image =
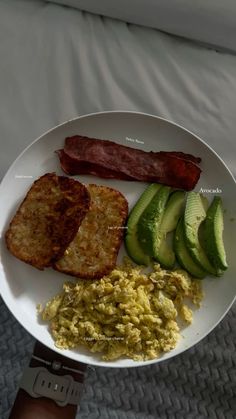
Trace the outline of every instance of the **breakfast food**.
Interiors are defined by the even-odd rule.
[[[219,274],[228,267],[223,242],[223,212],[221,198],[215,198],[208,210],[203,196],[191,191],[198,181],[201,171],[199,167],[200,158],[181,152],[148,152],[123,146],[110,141],[75,136],[66,138],[64,149],[58,151],[62,169],[69,174],[87,174],[114,179],[151,182],[128,216],[128,201],[118,190],[94,184],[85,186],[78,181],[51,173],[47,173],[34,182],[11,222],[5,236],[8,249],[17,258],[37,268],[52,267],[57,271],[75,277],[73,282],[66,282],[61,293],[50,300],[44,308],[39,307],[43,320],[48,321],[56,346],[61,349],[79,348],[82,344],[93,353],[99,353],[104,361],[111,361],[125,356],[136,361],[154,359],[175,348],[180,337],[179,318],[188,324],[192,323],[193,312],[186,303],[187,299],[199,308],[203,296],[200,279],[209,274]],[[116,266],[117,256],[124,236],[127,252],[137,265],[148,265],[148,273],[140,266],[135,265],[127,258],[122,266]],[[199,231],[204,221],[203,236]],[[183,269],[175,268],[176,260]]]
[[[224,226],[222,201],[220,197],[214,197],[210,206],[206,197],[197,192],[174,191],[170,187],[157,184],[151,184],[145,190],[130,212],[127,222],[127,228],[125,238],[125,245],[128,254],[135,263],[149,266],[153,259],[163,267],[171,270],[175,265],[176,261],[194,277],[203,278],[208,275],[219,276],[227,269],[226,253],[224,248],[223,233]]]
[[[65,138],[65,145],[63,149],[57,150],[59,157],[61,166],[65,173],[72,175],[81,174],[90,174],[105,178],[111,178],[125,180],[133,180],[147,182],[156,182],[177,188],[187,190],[192,190],[195,186],[199,179],[201,171],[197,164],[200,162],[201,158],[180,152],[147,152],[142,150],[129,147],[107,140],[100,140],[78,135]]]
[[[184,227],[185,239],[187,247],[194,261],[204,270],[210,274],[217,275],[217,271],[211,263],[208,258],[200,241],[200,227],[205,219],[206,217],[206,212],[204,202],[201,198],[200,194],[192,191],[187,197],[185,210],[184,215]]]
[[[50,328],[56,347],[62,349],[79,348],[80,345],[84,346],[93,353],[100,353],[103,360],[109,361],[124,357],[132,358],[136,361],[158,358],[163,352],[167,352],[176,347],[180,337],[180,328],[177,321],[177,316],[183,319],[186,324],[191,324],[193,313],[186,303],[186,298],[198,307],[203,297],[201,286],[201,281],[196,280],[192,281],[189,275],[184,270],[169,271],[161,269],[160,265],[156,265],[151,273],[145,274],[141,267],[133,266],[127,257],[122,266],[115,267],[111,273],[96,281],[86,281],[80,280],[76,283],[66,282],[63,287],[63,291],[48,302],[45,307],[38,307],[43,319],[50,323]]]
[[[54,264],[55,269],[61,272],[85,279],[99,278],[108,273],[114,268],[124,232],[124,227],[128,213],[128,203],[124,196],[117,190],[108,187],[91,184],[87,186],[91,199],[90,209],[83,220],[77,233],[73,240],[69,245],[62,258]]]
[[[185,269],[192,275],[197,278],[202,279],[207,275],[206,271],[201,268],[201,266],[196,263],[193,259],[190,253],[186,244],[184,226],[184,221],[182,216],[178,223],[174,236],[174,249],[176,256],[177,259],[180,265],[181,266]]]
[[[127,252],[131,259],[137,263],[149,266],[153,260],[161,264],[162,267],[169,269],[174,267],[176,260],[174,249],[172,247],[170,237],[176,229],[179,220],[184,210],[186,192],[182,191],[177,191],[172,189],[168,186],[157,184],[151,184],[145,190],[130,212],[127,222],[127,228],[125,238],[125,244]]]
[[[138,239],[141,246],[146,253],[155,258],[157,252],[159,241],[159,230],[160,232],[163,217],[167,203],[171,189],[170,187],[166,186],[162,186],[157,192],[142,214],[138,222],[137,231]]]
[[[39,269],[50,266],[61,257],[71,241],[72,241],[83,219],[89,208],[90,201],[90,197],[86,187],[79,182],[64,176],[58,176],[54,173],[47,173],[34,182],[13,218],[7,231],[5,237],[8,250],[19,259]]]
[[[138,264],[147,266],[151,264],[151,259],[148,254],[144,252],[139,242],[137,232],[137,228],[139,220],[145,209],[149,203],[150,203],[157,192],[160,189],[161,185],[152,183],[148,186],[142,194],[134,206],[129,214],[127,221],[127,228],[125,236],[125,244],[126,250],[128,254],[133,261]]]
[[[223,206],[221,197],[215,196],[211,204],[206,213],[204,234],[205,250],[208,257],[211,262],[216,270],[227,270],[228,266],[226,259],[226,254],[224,246],[223,237],[224,224],[223,215]]]
[[[170,269],[175,266],[176,258],[174,250],[170,245],[170,240],[168,240],[170,236],[176,229],[179,220],[182,214],[184,209],[185,197],[185,192],[181,191],[172,192],[168,200],[161,220],[160,228],[157,232],[157,238],[153,250],[154,259],[160,263],[163,267]]]

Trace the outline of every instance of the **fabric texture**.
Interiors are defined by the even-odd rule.
[[[104,18],[77,10],[39,1],[15,0],[0,0],[0,87],[1,95],[0,108],[1,134],[0,177],[2,177],[10,164],[27,145],[44,132],[56,125],[79,115],[106,110],[127,110],[144,112],[164,117],[186,127],[204,139],[224,160],[234,174],[236,173],[235,118],[236,84],[236,57],[227,53],[217,52],[160,32],[156,30],[127,24],[120,21]]]
[[[235,306],[218,327],[206,338],[193,348],[168,361],[144,367],[119,369],[98,367],[87,370],[83,392],[76,419],[180,419],[234,419],[236,410],[236,398],[235,377],[236,373],[235,328],[236,307]],[[0,405],[0,419],[8,419],[9,413],[17,392],[19,382],[24,368],[29,362],[33,348],[34,340],[16,321],[0,298],[0,311],[1,315],[0,332],[0,388],[1,392]]]
[[[24,148],[39,135],[56,125],[79,115],[106,110],[127,110],[140,111],[165,117],[186,127],[204,139],[224,160],[236,176],[235,108],[236,104],[236,57],[227,53],[217,52],[153,29],[141,27],[41,1],[0,0],[0,148],[0,177],[2,177],[11,163]],[[236,410],[236,364],[235,351],[236,339],[235,330],[236,308],[235,303],[225,318],[212,333],[195,347],[177,357],[159,364],[136,369],[124,369],[96,368],[88,373],[78,418],[150,419],[159,418],[234,419]],[[6,419],[15,396],[22,371],[29,359],[34,340],[14,319],[2,301],[0,307],[0,418]]]
[[[50,0],[53,2],[77,8],[94,13],[122,20],[128,22],[150,27],[165,31],[170,33],[214,45],[220,47],[236,51],[236,5],[234,0],[199,0],[194,2],[187,0],[127,0],[99,0]]]

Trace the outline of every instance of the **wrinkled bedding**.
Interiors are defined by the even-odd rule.
[[[1,135],[0,176],[2,177],[10,164],[24,147],[45,131],[59,123],[82,114],[106,110],[135,110],[162,116],[183,125],[204,139],[224,160],[235,174],[236,170],[235,111],[236,93],[236,56],[207,49],[194,43],[150,29],[82,12],[78,10],[40,1],[14,0],[0,1],[0,90],[1,94],[0,109]]]
[[[236,80],[236,56],[204,47],[192,42],[168,35],[153,29],[132,25],[43,1],[11,0],[0,0],[0,179],[20,152],[36,138],[52,127],[76,116],[104,110],[130,110],[159,115],[182,125],[201,137],[218,153],[236,177],[236,140],[235,136]],[[235,359],[233,322],[235,322],[235,304],[222,324],[196,347],[174,360],[155,366],[139,369],[132,372],[107,369],[105,373],[99,368],[89,375],[79,417],[88,418],[148,419],[173,417],[200,418],[233,418],[235,410],[235,385]],[[17,324],[2,302],[1,309],[5,339],[0,339],[0,349],[2,358],[0,388],[4,389],[4,400],[0,416],[6,418],[16,391],[23,360],[29,358],[33,339]],[[26,344],[30,348],[29,353],[25,351]]]

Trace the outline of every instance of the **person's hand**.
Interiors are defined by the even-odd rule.
[[[59,406],[52,398],[42,397],[35,398],[30,395],[24,390],[20,388],[17,394],[9,419],[75,419],[78,405],[70,404],[70,403],[63,407]],[[36,342],[31,360],[29,365],[31,368],[42,367],[46,368],[50,373],[60,377],[66,375],[72,376],[76,383],[83,383],[84,379],[84,374],[88,365],[81,363],[79,363],[56,353],[38,342]],[[54,384],[56,391],[58,386]]]

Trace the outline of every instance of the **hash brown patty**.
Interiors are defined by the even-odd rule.
[[[85,186],[79,182],[64,176],[58,176],[54,173],[47,173],[34,182],[12,220],[5,236],[7,247],[12,254],[19,259],[39,269],[50,266],[55,260],[60,259],[66,249],[75,236],[82,221],[89,208],[90,202],[90,196]]]
[[[66,250],[62,258],[54,264],[54,268],[59,271],[68,274],[85,279],[97,279],[107,274],[114,268],[124,232],[124,227],[128,213],[128,203],[124,196],[118,191],[108,187],[91,184],[87,186],[91,199],[90,209],[87,213],[80,226],[77,234]]]

